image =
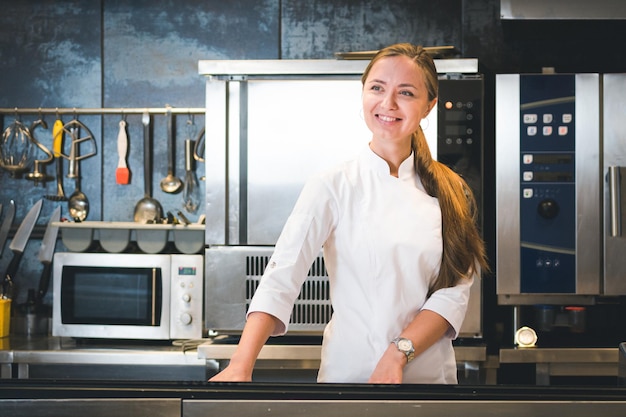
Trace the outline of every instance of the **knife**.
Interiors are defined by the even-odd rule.
[[[43,201],[43,199],[41,199],[31,208],[24,218],[17,230],[13,238],[9,247],[13,252],[13,256],[4,275],[4,279],[2,285],[2,296],[6,298],[12,298],[13,279],[18,269],[18,266],[31,233],[39,216]]]
[[[10,204],[8,211],[5,215],[2,225],[0,227],[0,257],[2,255],[7,238],[9,230],[12,224],[14,218],[15,212],[15,203],[11,199]]]
[[[50,218],[42,240],[38,256],[39,261],[43,263],[43,270],[40,278],[38,290],[36,296],[36,304],[40,305],[48,290],[50,279],[52,260],[58,235],[59,227],[52,224],[60,221],[61,208],[59,205],[53,212]]]

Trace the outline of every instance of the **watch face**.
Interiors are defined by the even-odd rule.
[[[403,350],[404,351],[409,351],[412,347],[411,341],[403,339],[401,340],[399,340],[398,345],[399,349]]]

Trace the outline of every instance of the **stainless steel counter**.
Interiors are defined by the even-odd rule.
[[[536,364],[536,385],[550,385],[550,376],[618,376],[619,354],[618,348],[513,348],[509,349],[500,349],[499,363],[519,363]]]
[[[203,358],[198,358],[197,342],[190,341],[154,343],[95,341],[83,341],[67,338],[44,336],[26,337],[12,336],[0,340],[0,364],[1,378],[21,378],[114,379],[172,380],[206,380],[206,374],[212,363]]]
[[[317,371],[320,365],[321,345],[309,345],[269,344],[262,347],[255,366],[255,370],[278,369],[283,371],[292,369]],[[459,371],[474,383],[496,384],[496,372],[498,367],[497,358],[488,356],[486,346],[454,346]],[[222,369],[235,351],[236,345],[232,344],[224,344],[212,341],[208,341],[198,346],[198,357],[210,360],[216,360]]]
[[[125,417],[197,417],[226,415],[251,416],[281,416],[321,415],[329,417],[405,415],[409,416],[438,417],[461,414],[468,417],[500,416],[505,417],[550,416],[563,413],[570,417],[595,415],[623,417],[626,412],[626,389],[617,387],[565,387],[484,386],[387,384],[266,384],[244,383],[162,383],[44,382],[14,379],[0,381],[0,411],[13,417],[87,415],[94,417],[115,415]]]

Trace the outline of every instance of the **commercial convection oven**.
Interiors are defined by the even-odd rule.
[[[237,334],[242,330],[247,308],[278,237],[306,179],[314,173],[353,157],[371,136],[365,125],[361,111],[361,75],[367,64],[364,60],[276,60],[216,61],[208,60],[199,62],[199,72],[206,76],[206,136],[205,149],[206,175],[206,238],[205,325],[206,329],[228,334]],[[423,124],[433,155],[466,177],[482,206],[483,81],[476,59],[435,59],[440,79],[439,106]],[[289,333],[320,335],[332,312],[328,295],[328,281],[321,253],[313,265],[292,313]],[[473,287],[469,310],[461,335],[476,338],[482,336],[481,279]]]

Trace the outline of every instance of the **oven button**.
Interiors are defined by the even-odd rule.
[[[191,297],[190,294],[186,293],[182,295],[182,300],[187,303],[189,303],[191,301]]]
[[[185,325],[187,325],[191,324],[192,320],[192,316],[188,313],[184,313],[180,315],[180,321]]]

